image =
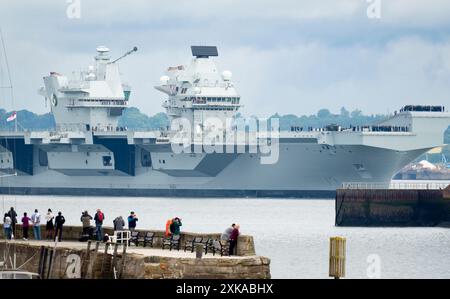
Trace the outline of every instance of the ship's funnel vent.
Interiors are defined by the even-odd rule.
[[[207,58],[211,56],[218,56],[218,51],[216,46],[191,46],[192,54],[194,56],[198,58]]]

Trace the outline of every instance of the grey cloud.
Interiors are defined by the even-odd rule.
[[[26,108],[38,112],[46,112],[43,101],[36,93],[42,82],[42,76],[50,71],[57,71],[67,74],[90,63],[98,45],[105,44],[111,48],[116,57],[136,44],[141,51],[121,62],[121,69],[126,79],[134,88],[131,104],[150,114],[162,111],[161,104],[163,95],[152,89],[167,66],[187,63],[190,59],[189,46],[193,44],[213,44],[219,46],[219,63],[222,69],[229,69],[233,72],[236,84],[243,97],[245,114],[268,115],[275,113],[313,113],[325,106],[337,112],[341,106],[362,109],[369,113],[385,112],[410,102],[448,103],[449,85],[450,2],[438,0],[432,2],[415,0],[382,1],[382,20],[369,20],[366,16],[367,2],[363,0],[281,1],[258,0],[200,1],[149,1],[139,0],[127,1],[81,0],[82,16],[79,20],[68,19],[65,14],[67,4],[65,0],[2,0],[0,4],[0,22],[6,37],[16,93],[16,108]]]

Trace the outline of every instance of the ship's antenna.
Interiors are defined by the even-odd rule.
[[[127,56],[128,56],[134,52],[135,52],[139,49],[136,47],[133,48],[133,49],[125,53],[125,54],[111,62],[109,63],[111,64],[115,63],[124,58]]]
[[[1,27],[0,28],[0,38],[5,59],[5,64],[7,72],[9,84],[9,86],[0,86],[1,88],[10,89],[11,98],[13,111],[15,111],[15,107],[14,94],[13,86],[12,82],[10,69],[7,54],[6,47],[4,39],[3,34]],[[15,130],[17,133],[17,116],[15,120]]]
[[[8,60],[6,48],[4,40],[3,33],[1,27],[0,28],[0,38],[2,45],[3,52],[5,57],[5,64],[7,72],[9,84],[9,86],[1,86],[1,88],[10,89],[12,102],[13,107],[14,109],[14,95],[10,69]]]
[[[7,54],[6,47],[3,34],[1,27],[0,28],[0,40],[2,44],[2,48],[5,59],[5,64],[7,72],[9,84],[9,86],[0,86],[0,89],[10,89],[11,98],[13,111],[15,112],[15,106],[14,95],[13,86],[12,82],[10,69]],[[15,174],[8,174],[0,176],[0,180],[3,186],[3,178],[6,178],[12,176],[17,176],[17,172],[13,173]],[[3,193],[2,198],[2,205],[4,211],[5,209],[5,196]],[[17,116],[15,119],[15,130],[17,133]],[[9,139],[5,138],[5,144],[8,149],[8,140]],[[15,208],[17,208],[17,199],[15,196]],[[8,188],[10,192],[10,182],[8,179]],[[16,150],[14,146],[14,154]]]

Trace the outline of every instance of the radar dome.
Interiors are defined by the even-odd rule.
[[[201,93],[201,89],[199,87],[195,87],[194,89],[194,93],[196,94],[200,94]]]
[[[164,85],[166,85],[170,79],[171,78],[167,76],[164,76],[160,77],[160,82]]]
[[[232,78],[232,72],[227,70],[222,73],[222,77],[224,81],[230,81]]]
[[[105,46],[99,46],[96,48],[97,52],[102,53],[106,53],[110,51],[109,48],[108,48]]]

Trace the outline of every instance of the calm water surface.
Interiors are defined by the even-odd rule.
[[[374,258],[379,260],[381,278],[450,278],[450,229],[436,228],[340,228],[334,226],[334,200],[291,200],[269,199],[190,199],[144,198],[69,197],[53,196],[1,196],[1,206],[5,212],[12,205],[21,213],[25,211],[30,213],[37,207],[42,214],[50,207],[54,212],[61,210],[66,218],[66,223],[70,225],[80,225],[79,219],[82,211],[86,209],[93,215],[96,208],[100,208],[105,212],[107,225],[112,227],[112,221],[117,215],[127,216],[130,211],[135,211],[139,217],[138,228],[164,229],[166,220],[176,216],[181,217],[183,221],[183,230],[194,232],[221,232],[232,222],[241,223],[241,232],[255,236],[257,254],[271,258],[271,270],[273,278],[328,278],[329,237],[334,236],[342,236],[347,238],[347,278],[366,278],[368,270],[373,269]]]

